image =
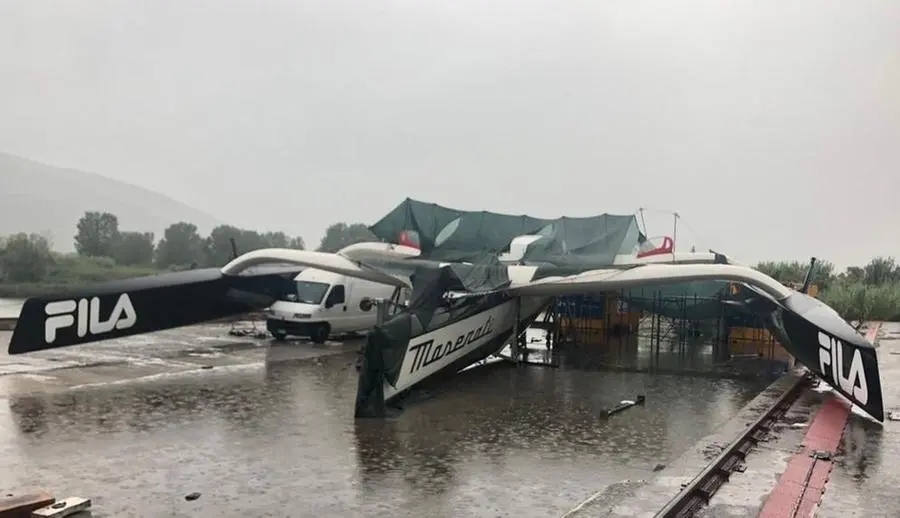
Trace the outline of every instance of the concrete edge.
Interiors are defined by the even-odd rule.
[[[14,331],[18,318],[0,318],[0,331]]]

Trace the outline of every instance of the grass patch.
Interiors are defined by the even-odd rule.
[[[80,256],[73,254],[55,257],[53,263],[44,279],[35,283],[6,283],[0,284],[0,298],[23,298],[47,295],[61,291],[104,282],[158,274],[164,272],[151,266],[125,266],[117,265],[113,259],[101,257],[97,258]]]

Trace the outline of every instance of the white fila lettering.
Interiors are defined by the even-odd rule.
[[[858,349],[854,348],[848,375],[844,377],[844,352],[845,344],[841,341],[831,337],[820,331],[818,337],[820,347],[819,352],[819,365],[823,375],[830,374],[834,382],[845,392],[852,395],[860,405],[866,405],[868,398],[868,388],[860,352]]]
[[[104,321],[100,320],[100,300],[97,296],[90,299],[70,300],[51,302],[45,305],[44,311],[48,317],[45,322],[45,340],[48,345],[56,341],[58,330],[75,325],[77,315],[77,337],[82,338],[88,334],[95,335],[107,333],[115,329],[128,329],[135,325],[137,318],[135,310],[128,294],[121,294],[108,319]]]

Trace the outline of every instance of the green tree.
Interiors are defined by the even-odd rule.
[[[163,237],[157,245],[156,250],[156,265],[162,268],[167,268],[175,266],[195,266],[204,260],[204,239],[198,234],[196,225],[186,222],[177,222],[165,229]]]
[[[38,282],[46,277],[53,263],[53,258],[47,239],[35,234],[18,233],[0,242],[0,280],[13,283]]]
[[[282,248],[304,250],[305,248],[305,243],[302,237],[291,237],[284,233],[285,232],[266,232],[260,236],[264,248]]]
[[[154,254],[154,234],[151,232],[121,232],[120,237],[113,248],[112,255],[118,265],[149,265],[153,264]]]
[[[114,248],[120,236],[118,218],[113,214],[106,212],[95,212],[87,211],[79,220],[76,225],[75,248],[78,254],[91,257],[112,256]]]
[[[335,252],[349,245],[361,242],[379,241],[377,237],[371,233],[366,225],[359,223],[348,224],[343,222],[333,224],[327,228],[323,237],[317,250],[324,252]]]
[[[793,261],[768,261],[757,264],[756,269],[768,275],[781,283],[788,283],[801,284],[804,280],[809,267],[809,262]],[[834,279],[834,264],[825,260],[817,260],[813,277],[813,283],[824,289]]]
[[[864,273],[864,283],[872,285],[876,285],[899,280],[900,272],[893,257],[876,257],[869,262],[863,269]]]
[[[268,232],[261,234],[255,231],[241,229],[228,225],[221,225],[213,229],[204,244],[204,252],[207,266],[221,266],[231,260],[233,253],[230,239],[234,239],[237,250],[239,254],[263,248],[294,248],[303,249],[304,245],[302,238],[291,238],[283,232]]]
[[[221,225],[214,228],[209,235],[204,241],[203,251],[206,265],[211,266],[221,266],[227,263],[232,257],[232,252],[231,239],[234,239],[238,249],[238,253],[242,253],[239,241],[242,232],[239,228],[228,225]]]
[[[288,243],[286,248],[300,250],[305,250],[306,248],[304,238],[297,236],[290,239]]]
[[[289,246],[290,238],[283,232],[267,232],[260,235],[261,243],[267,248],[288,248]]]
[[[863,282],[865,277],[865,272],[863,268],[855,266],[851,266],[846,269],[841,275],[842,280],[853,282]]]

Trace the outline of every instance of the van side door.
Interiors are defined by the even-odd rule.
[[[347,317],[347,311],[346,288],[344,284],[335,284],[332,287],[324,303],[326,317],[331,327],[332,332],[342,332],[346,326]]]

